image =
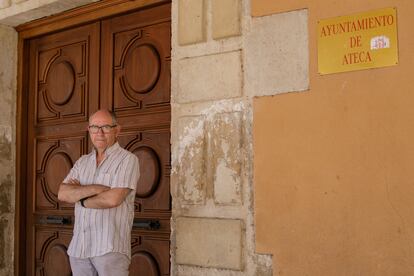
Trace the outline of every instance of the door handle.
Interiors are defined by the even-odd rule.
[[[71,219],[70,217],[54,216],[48,216],[45,218],[40,219],[40,223],[43,224],[55,224],[64,225],[71,224]]]
[[[161,226],[159,221],[157,220],[141,220],[135,219],[133,223],[133,227],[134,227],[147,230],[158,230],[160,227]]]

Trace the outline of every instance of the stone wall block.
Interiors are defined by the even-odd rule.
[[[0,214],[6,214],[11,212],[12,210],[11,194],[12,190],[12,186],[13,184],[12,179],[10,173],[4,175],[3,173],[5,172],[1,171],[0,182]],[[5,247],[0,247],[0,248],[4,248]]]
[[[29,0],[12,0],[13,4],[16,4],[28,1]]]
[[[242,241],[244,231],[242,221],[234,219],[191,218],[186,217],[178,217],[176,223],[176,261],[178,264],[202,266],[203,267],[223,268],[237,270],[243,270],[242,253],[243,246]]]
[[[11,1],[9,0],[0,0],[0,9],[3,9],[11,6]]]
[[[242,92],[242,76],[241,51],[234,51],[225,53],[192,58],[186,58],[179,61],[179,66],[178,71],[179,76],[178,83],[179,87],[178,91],[178,101],[181,103],[232,98],[241,96]]]
[[[0,26],[0,59],[1,63],[0,70],[0,108],[1,112],[0,121],[0,275],[13,275],[14,237],[14,212],[15,208],[14,204],[15,176],[14,170],[15,158],[15,108],[16,102],[17,46],[18,37],[17,33],[13,28],[5,26]]]
[[[9,126],[0,126],[0,162],[10,162],[12,158],[12,138],[11,127]],[[7,114],[9,118],[11,114]]]
[[[0,218],[0,234],[1,232],[0,239],[0,248],[4,249],[6,246],[7,241],[6,240],[8,235],[7,234],[8,221],[4,218]],[[4,254],[0,254],[0,271],[4,269],[6,266],[7,262],[6,255]]]
[[[245,51],[246,85],[247,93],[252,96],[272,95],[280,93],[305,90],[309,88],[309,57],[308,34],[308,13],[306,9],[290,12],[261,17],[252,18],[252,23],[250,31],[246,36]]]
[[[0,26],[0,58],[1,62],[0,71],[0,109],[2,112],[0,118],[0,126],[6,126],[10,126],[12,115],[13,117],[12,111],[15,104],[13,100],[15,96],[16,85],[17,61],[17,43],[18,39],[17,32],[12,28],[4,26]],[[11,138],[11,129],[9,127],[7,136]],[[4,129],[0,131],[0,135],[4,135]]]
[[[241,0],[212,0],[212,35],[214,39],[219,39],[234,36],[240,35],[241,23],[240,25],[241,17]]]
[[[205,0],[179,0],[178,5],[179,5],[178,32],[178,39],[180,45],[192,44],[206,41],[206,32],[205,13],[206,15],[205,6]]]
[[[241,186],[242,143],[242,114],[239,112],[223,113],[215,115],[209,126],[209,143],[208,158],[210,163],[208,167],[212,169],[212,179],[214,190],[214,198],[216,203],[221,204],[240,204],[242,199]]]
[[[0,247],[4,254],[0,254],[0,275],[14,275],[13,270],[13,263],[12,261],[14,241],[13,236],[14,232],[13,225],[13,214],[7,215],[0,215]]]
[[[178,124],[179,133],[178,166],[179,197],[182,203],[187,204],[204,204],[206,197],[206,180],[205,157],[205,148],[206,144],[205,139],[205,120],[203,116],[191,116],[180,118]]]

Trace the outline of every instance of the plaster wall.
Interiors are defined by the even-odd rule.
[[[258,252],[273,254],[274,275],[412,275],[414,271],[414,200],[413,180],[414,176],[414,122],[412,69],[414,65],[412,26],[413,22],[414,3],[407,1],[276,1],[252,0],[252,13],[257,19],[283,15],[287,12],[304,8],[308,10],[309,50],[309,89],[299,93],[290,93],[255,98],[253,115],[256,248]],[[396,6],[398,24],[399,62],[398,66],[320,76],[317,72],[317,21],[321,19],[378,9]],[[268,87],[277,90],[277,83]]]
[[[16,131],[15,122],[16,82],[17,66],[17,34],[13,28],[4,26],[0,26],[0,64],[0,108],[1,112],[0,121],[0,275],[13,275],[14,232],[15,186],[15,135]]]

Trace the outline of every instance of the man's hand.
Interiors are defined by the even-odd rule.
[[[75,179],[71,179],[66,183],[62,183],[59,188],[58,196],[58,200],[70,203],[74,203],[78,201],[83,198],[93,196],[101,193],[106,191],[110,189],[110,187],[98,184],[82,185],[80,184],[79,180]]]

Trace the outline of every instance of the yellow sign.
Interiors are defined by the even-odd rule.
[[[318,21],[318,70],[320,74],[326,74],[382,67],[396,65],[398,61],[397,20],[395,8],[388,8],[380,10],[372,11],[348,16],[344,16]]]

